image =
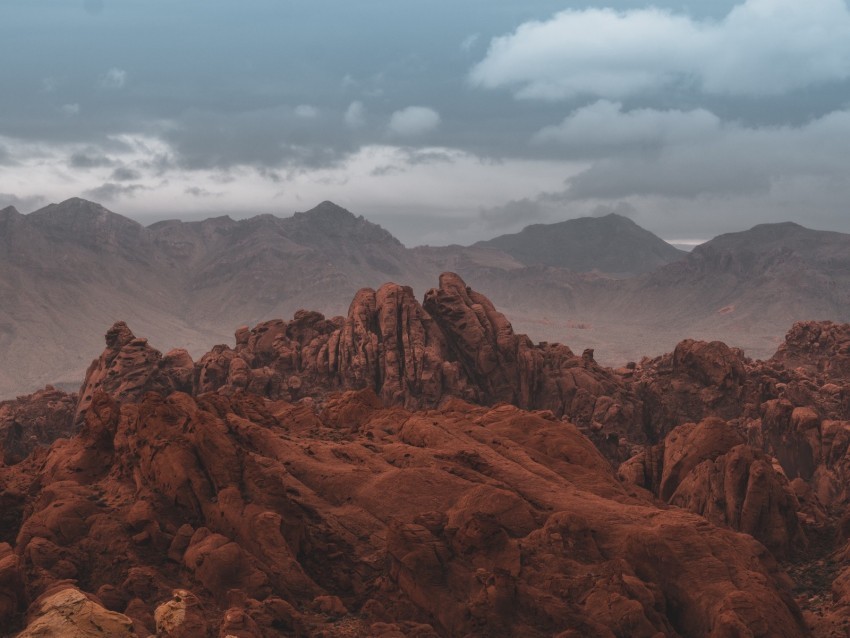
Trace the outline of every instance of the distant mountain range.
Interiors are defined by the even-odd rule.
[[[119,319],[164,347],[185,346],[200,354],[215,343],[232,342],[234,327],[273,318],[289,318],[301,307],[331,315],[344,314],[355,291],[392,281],[412,286],[419,298],[436,283],[440,271],[455,271],[504,310],[516,329],[538,340],[565,342],[576,350],[594,347],[599,361],[612,364],[671,349],[682,337],[721,338],[755,356],[770,356],[794,320],[819,319],[850,320],[850,235],[809,230],[795,224],[760,225],[749,231],[721,236],[685,254],[625,217],[612,215],[528,227],[521,232],[468,246],[407,248],[384,229],[329,202],[288,218],[265,215],[238,221],[223,216],[198,222],[164,221],[146,227],[86,200],[72,199],[23,216],[12,207],[0,210],[0,393],[0,399],[50,383],[70,383],[80,378],[91,352],[100,350],[104,329]]]
[[[626,217],[612,213],[605,216],[579,218],[552,224],[537,224],[526,227],[520,233],[499,236],[488,241],[478,242],[476,246],[492,248],[504,252],[526,265],[544,265],[558,267],[578,272],[597,271],[610,274],[631,275],[649,272],[684,257],[686,253],[674,247]]]

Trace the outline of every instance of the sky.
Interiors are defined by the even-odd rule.
[[[618,211],[669,241],[693,242],[767,222],[794,221],[813,228],[850,232],[850,7],[845,0],[709,0],[687,2],[490,0],[2,0],[0,14],[0,207],[15,205],[22,213],[78,195],[147,224],[166,218],[198,219],[228,213],[235,219],[265,213],[287,216],[329,199],[389,229],[407,245],[467,243],[518,230],[527,225]]]

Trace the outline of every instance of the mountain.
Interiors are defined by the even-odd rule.
[[[518,330],[536,341],[567,342],[578,351],[593,348],[599,361],[613,365],[667,351],[686,337],[725,340],[755,356],[769,357],[792,322],[811,319],[848,320],[847,235],[809,230],[792,224],[762,227],[714,239],[688,254],[680,253],[627,219],[616,215],[531,227],[518,234],[493,241],[531,242],[530,237],[543,236],[540,253],[553,263],[532,263],[530,257],[500,249],[489,241],[470,246],[406,248],[386,230],[328,201],[286,219],[266,214],[243,220],[220,217],[194,222],[164,221],[145,227],[91,202],[74,198],[23,216],[12,207],[0,210],[0,352],[0,397],[31,391],[48,383],[68,387],[87,366],[87,352],[97,347],[103,326],[125,320],[167,349],[182,345],[195,357],[217,343],[231,343],[233,327],[292,317],[299,309],[312,308],[330,317],[347,314],[349,301],[362,287],[375,289],[389,281],[404,281],[421,297],[443,271],[453,271],[489,296]],[[626,271],[637,271],[664,255],[673,260],[648,273],[625,277]],[[562,265],[580,255],[583,273]]]
[[[327,201],[310,211],[284,219],[267,215],[236,221],[225,217],[196,222],[164,221],[146,228],[95,203],[75,198],[23,216],[10,207],[0,214],[0,348],[15,365],[0,366],[0,396],[75,378],[87,363],[80,344],[90,347],[99,342],[102,323],[128,319],[165,346],[184,344],[197,354],[216,342],[229,340],[232,324],[252,324],[275,316],[290,316],[301,307],[315,307],[334,314],[346,311],[343,300],[359,288],[417,272],[409,280],[419,280],[417,268],[408,265],[407,250],[385,230]]]
[[[642,228],[627,217],[612,213],[604,216],[579,218],[557,223],[532,225],[515,234],[503,235],[487,241],[479,242],[475,246],[495,248],[513,257],[525,265],[544,265],[563,268],[576,272],[588,272],[595,271],[619,275],[633,275],[649,272],[661,266],[681,259],[686,253],[677,249],[650,232]]]
[[[792,223],[760,225],[746,231],[722,235],[697,247],[681,261],[665,266],[650,274],[623,283],[615,297],[597,308],[602,313],[628,313],[635,321],[655,324],[661,330],[671,330],[674,337],[683,338],[686,331],[696,338],[721,339],[745,346],[752,356],[767,357],[777,348],[785,331],[794,322],[810,319],[828,319],[841,322],[850,321],[850,235],[809,229]]]

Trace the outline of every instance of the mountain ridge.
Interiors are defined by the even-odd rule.
[[[291,316],[307,307],[332,317],[347,314],[347,301],[359,288],[376,288],[388,281],[403,281],[422,295],[442,271],[455,271],[493,300],[520,330],[538,341],[565,342],[579,349],[594,348],[601,362],[620,364],[640,356],[667,351],[686,336],[727,341],[757,356],[769,356],[793,321],[812,319],[849,320],[845,249],[849,236],[784,225],[775,230],[768,226],[722,237],[649,273],[630,277],[601,272],[581,273],[550,265],[530,265],[489,245],[406,248],[385,229],[330,202],[287,218],[265,215],[243,220],[220,217],[199,221],[164,220],[145,227],[91,202],[77,199],[46,207],[33,217],[6,210],[0,256],[0,345],[17,368],[0,369],[0,396],[29,391],[44,384],[71,381],[86,366],[85,351],[99,343],[101,325],[127,319],[164,347],[187,346],[194,355],[228,339],[232,325],[254,325],[265,320]],[[632,227],[634,222],[615,215],[590,222]],[[769,236],[791,236],[787,246]],[[747,233],[768,237],[759,244]]]
[[[644,273],[684,257],[686,253],[674,247],[626,217],[613,213],[599,217],[585,217],[547,224],[536,224],[527,226],[517,233],[500,236],[489,240],[478,242],[473,245],[497,248],[516,258],[527,265],[546,265],[566,268],[578,272],[598,271],[621,275],[634,275]]]

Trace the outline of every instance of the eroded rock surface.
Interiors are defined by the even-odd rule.
[[[301,406],[248,394],[150,394],[131,404],[97,390],[80,434],[53,445],[15,542],[32,597],[41,597],[58,583],[71,578],[84,591],[101,592],[117,627],[136,626],[168,636],[194,636],[238,626],[244,635],[275,636],[287,630],[312,635],[349,623],[366,636],[375,622],[420,627],[423,635],[550,635],[576,628],[589,636],[728,635],[737,627],[762,627],[775,636],[803,636],[802,620],[787,591],[788,583],[772,556],[753,539],[722,529],[678,509],[663,509],[619,483],[607,461],[573,425],[507,405],[489,409],[453,399],[438,410],[414,412],[380,405],[369,389],[338,396],[322,415]],[[53,618],[53,600],[40,598],[31,609],[28,635]],[[95,605],[76,592],[72,605]]]
[[[0,402],[0,464],[13,465],[23,460],[37,449],[47,447],[58,438],[69,436],[73,431],[73,416],[76,409],[76,396],[49,386],[43,390],[11,401]]]
[[[78,397],[50,389],[0,407],[0,430],[20,422],[18,440],[34,440],[0,467],[0,625],[23,636],[49,635],[63,621],[85,637],[91,621],[121,636],[525,636],[839,636],[850,618],[850,527],[848,511],[849,385],[839,366],[842,327],[825,325],[813,343],[817,325],[795,326],[775,359],[756,362],[718,342],[683,341],[672,354],[613,371],[558,344],[534,344],[514,331],[502,314],[455,275],[446,274],[420,305],[407,288],[392,284],[358,293],[347,317],[327,319],[313,311],[237,331],[235,347],[218,346],[195,364],[183,350],[163,355],[119,322],[108,332],[104,354],[93,363]]]

